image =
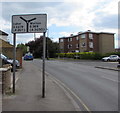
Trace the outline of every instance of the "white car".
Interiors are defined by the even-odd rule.
[[[120,58],[118,55],[109,55],[111,56],[102,58],[102,61],[118,61]]]
[[[13,67],[13,59],[10,59],[1,53],[0,54],[0,59],[2,59],[2,63],[5,64],[11,64]],[[18,60],[16,60],[15,59],[16,67],[20,67],[20,64]]]

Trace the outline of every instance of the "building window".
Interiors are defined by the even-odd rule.
[[[90,33],[89,35],[89,39],[93,39],[93,34]]]
[[[82,33],[81,38],[86,38],[86,36],[87,35],[83,34]]]
[[[61,39],[60,38],[60,42],[63,42],[65,40]]]
[[[68,44],[68,49],[72,48],[72,44],[70,44],[69,46]]]
[[[70,41],[69,37],[68,39],[68,43]]]
[[[79,40],[79,37],[77,35],[76,40]]]
[[[79,48],[79,44],[76,44],[76,48]]]
[[[92,48],[93,48],[93,42],[89,42],[89,47]]]
[[[72,38],[68,38],[68,42],[73,40],[72,39]]]
[[[85,47],[86,45],[84,41],[81,46],[81,47]]]
[[[90,51],[88,52],[92,52],[94,51]]]
[[[72,41],[72,38],[70,38],[70,41]]]
[[[68,44],[68,48],[69,50],[69,46]]]

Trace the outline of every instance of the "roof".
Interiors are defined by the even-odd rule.
[[[4,35],[8,36],[8,34],[0,30],[0,35]]]
[[[66,38],[70,38],[75,37],[82,34],[89,33],[102,34],[110,34],[114,35],[116,33],[104,32],[93,32],[89,30],[88,31],[82,32],[80,32],[76,35],[69,36],[65,37],[61,37],[60,39]]]
[[[104,32],[94,32],[90,30],[87,31],[78,33],[81,34],[89,33],[102,34],[114,34],[116,33]]]
[[[9,43],[10,42],[3,41],[5,40],[0,39],[0,49],[1,47],[4,48],[10,48],[14,46]]]

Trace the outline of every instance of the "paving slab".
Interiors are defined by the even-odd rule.
[[[22,72],[20,72],[19,78],[16,84],[16,93],[13,95],[8,95],[3,97],[3,111],[75,111],[75,107],[72,103],[70,99],[71,98],[68,98],[64,91],[48,76],[46,76],[46,87],[45,98],[42,98],[42,78],[42,73],[40,69],[31,62],[33,61],[26,61],[24,62],[23,63],[23,68]]]

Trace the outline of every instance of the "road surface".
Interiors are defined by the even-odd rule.
[[[46,60],[46,72],[50,74],[58,79],[62,82],[68,87],[82,100],[82,104],[84,104],[86,108],[86,110],[95,111],[118,111],[118,82],[119,84],[118,77],[118,72],[116,71],[109,70],[105,70],[94,68],[94,66],[89,66],[78,63],[71,62],[57,61],[52,60],[48,60],[47,62]],[[34,59],[33,64],[37,66],[41,68],[42,68],[42,60],[36,59]]]

